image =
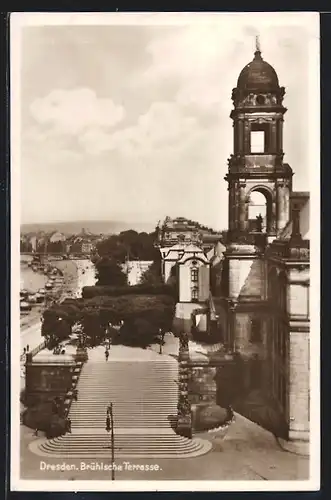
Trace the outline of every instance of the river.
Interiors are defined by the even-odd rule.
[[[82,288],[86,286],[93,286],[95,283],[95,276],[94,265],[88,260],[65,260],[61,261],[51,261],[50,263],[61,270],[63,274],[63,279],[62,298],[69,297],[80,297]],[[21,318],[21,352],[28,344],[31,351],[36,346],[42,342],[41,333],[41,326],[40,319],[42,311],[40,306],[34,306],[31,312]],[[48,278],[42,273],[36,272],[27,266],[27,257],[21,260],[21,289],[24,288],[32,292],[34,292],[43,287]]]

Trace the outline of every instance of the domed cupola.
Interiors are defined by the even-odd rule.
[[[260,50],[256,50],[252,61],[243,68],[238,79],[237,88],[245,91],[246,90],[251,92],[258,91],[265,91],[270,92],[277,91],[279,88],[278,78],[275,70],[270,64],[263,60]]]
[[[237,82],[237,87],[233,89],[232,98],[235,108],[258,107],[258,108],[275,107],[282,107],[283,98],[285,94],[285,88],[279,86],[279,82],[277,74],[273,67],[263,59],[258,40],[256,41],[256,49],[253,60],[242,69]]]

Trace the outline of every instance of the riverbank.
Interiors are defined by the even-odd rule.
[[[58,287],[57,292],[60,301],[65,295],[69,295],[77,290],[78,284],[78,266],[75,261],[50,261],[49,265],[60,270],[63,277],[63,283]],[[21,287],[32,293],[36,293],[40,288],[44,288],[49,277],[42,272],[33,270],[28,265],[28,261],[24,260],[21,263]],[[20,325],[21,329],[30,327],[39,322],[43,309],[43,304],[35,304],[28,313],[21,316],[20,321]]]
[[[95,282],[94,271],[94,265],[88,260],[68,260],[64,261],[50,261],[50,265],[59,269],[63,275],[63,282],[58,293],[58,303],[67,297],[76,297],[81,296],[81,291],[83,287],[88,285],[93,286]],[[29,315],[25,316],[21,322],[20,331],[21,329],[21,352],[29,344],[30,350],[38,346],[43,339],[41,337],[41,324],[42,308],[39,306],[35,306]]]

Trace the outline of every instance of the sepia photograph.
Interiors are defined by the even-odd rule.
[[[319,188],[320,164],[319,13],[148,13],[13,13],[10,20],[11,184],[11,490],[22,491],[310,491],[320,488],[320,306],[319,283],[320,221]]]

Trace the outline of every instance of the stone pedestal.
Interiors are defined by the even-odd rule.
[[[177,425],[176,432],[177,434],[187,438],[192,439],[192,419],[190,415],[182,416],[178,415]]]
[[[179,356],[179,375],[178,386],[179,388],[178,407],[176,433],[180,435],[192,439],[192,423],[191,406],[188,394],[188,383],[190,372],[188,364],[189,360],[188,336],[184,334],[180,337]]]
[[[88,353],[86,348],[81,347],[82,348],[78,347],[80,348],[77,348],[75,358],[76,362],[86,362],[88,359]]]

